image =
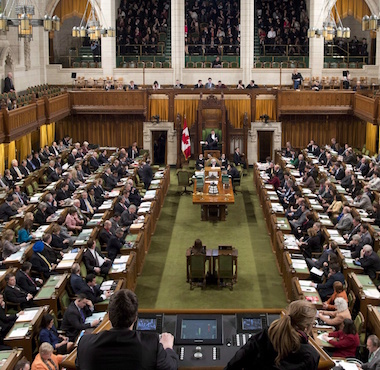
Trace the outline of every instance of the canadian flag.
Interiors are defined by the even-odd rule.
[[[181,148],[186,160],[191,156],[191,145],[190,141],[189,130],[187,124],[186,117],[184,120],[184,124],[182,134],[182,139]]]

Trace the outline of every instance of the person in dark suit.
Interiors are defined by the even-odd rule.
[[[241,148],[237,147],[234,152],[234,162],[236,166],[239,165],[240,165],[244,168],[247,168],[246,162],[245,161],[241,153],[240,154],[240,149]]]
[[[4,290],[4,295],[5,301],[13,303],[20,304],[22,310],[23,309],[34,306],[33,299],[33,295],[24,291],[18,286],[16,284],[16,276],[12,273],[10,273],[5,276],[6,286]]]
[[[203,154],[199,154],[199,156],[197,160],[196,161],[196,169],[199,171],[204,169],[205,162],[204,159]]]
[[[149,161],[147,161],[142,163],[141,174],[142,181],[144,182],[145,188],[146,189],[148,189],[150,185],[153,178],[153,172],[151,167]]]
[[[27,262],[24,262],[20,270],[17,271],[16,276],[16,281],[18,286],[23,290],[35,296],[40,288],[39,285],[43,284],[43,280],[38,278],[32,278],[30,275],[32,265],[30,262],[26,261]]]
[[[131,204],[128,209],[124,211],[121,215],[121,225],[126,227],[130,227],[132,224],[137,218],[136,210],[137,210],[136,206],[133,204]]]
[[[6,93],[11,92],[15,92],[15,89],[13,81],[13,76],[12,72],[9,72],[7,76],[4,81],[4,91],[2,92]]]
[[[39,153],[37,152],[35,152],[33,156],[32,163],[34,164],[37,169],[41,168],[42,164],[42,162],[39,157]]]
[[[340,281],[343,285],[344,283],[344,276],[340,270],[340,266],[337,264],[331,264],[328,277],[325,283],[321,284],[311,283],[312,287],[316,288],[323,302],[327,300],[328,296],[330,296],[334,291],[333,285],[335,281]]]
[[[94,171],[98,169],[100,165],[96,157],[96,153],[95,153],[90,157],[90,160],[89,161],[90,165]]]
[[[218,145],[220,139],[219,137],[215,132],[215,130],[211,130],[210,134],[208,135],[206,139],[207,143],[207,148],[210,149],[215,149],[219,146]]]
[[[112,190],[117,184],[117,178],[116,178],[112,175],[110,167],[109,169],[108,167],[103,175],[104,185],[105,189],[110,190]]]
[[[99,236],[98,238],[101,245],[107,245],[108,243],[108,242],[113,235],[111,231],[112,224],[111,221],[107,220],[104,223],[103,229],[100,231]]]
[[[96,208],[95,204],[92,203],[88,196],[88,194],[85,190],[84,192],[82,192],[80,200],[80,208],[83,212],[84,213],[89,215],[89,217],[92,217],[96,210]]]
[[[109,306],[109,317],[113,328],[108,331],[104,331],[98,334],[83,336],[79,343],[77,357],[77,364],[81,369],[92,370],[103,368],[109,368],[113,370],[124,370],[126,362],[132,369],[142,369],[175,370],[178,368],[178,359],[177,355],[173,350],[174,336],[168,333],[162,333],[160,337],[157,333],[133,330],[133,326],[137,319],[138,305],[138,301],[136,296],[133,292],[123,289],[112,295]]]
[[[47,180],[49,182],[54,182],[59,181],[61,173],[61,169],[57,167],[57,168],[53,169],[55,170],[49,173]]]
[[[361,365],[356,365],[358,366],[358,370],[378,370],[380,366],[380,352],[379,350],[380,346],[380,342],[379,338],[375,335],[370,335],[367,339],[367,348],[369,351],[369,355],[368,362],[364,363]]]
[[[71,167],[76,161],[77,150],[75,149],[73,149],[70,154],[69,154],[67,158],[67,161]]]
[[[198,80],[198,83],[194,85],[195,90],[196,89],[199,88],[203,88],[204,86],[202,82],[202,80]]]
[[[100,165],[108,163],[107,150],[105,149],[99,154],[98,161]]]
[[[86,318],[91,316],[94,309],[92,302],[86,298],[84,294],[79,294],[75,301],[71,303],[67,309],[64,314],[61,328],[65,331],[70,341],[75,342],[77,338],[81,331],[98,325],[100,321],[98,320],[94,320],[90,323],[85,323]]]
[[[118,230],[117,228],[115,235],[111,237],[107,245],[107,247],[108,257],[113,261],[116,257],[119,252],[120,254],[120,251],[124,244],[124,240],[123,238],[124,232],[120,227]]]
[[[128,150],[128,157],[132,160],[139,156],[139,150],[137,146],[137,142],[134,142],[130,148]]]
[[[32,268],[39,273],[43,274],[44,278],[47,279],[49,278],[51,273],[54,269],[56,266],[55,264],[51,264],[48,260],[43,254],[44,247],[44,243],[41,241],[37,241],[33,246],[33,253],[30,259],[30,261],[32,264]]]
[[[138,89],[138,85],[135,84],[133,80],[131,80],[129,85],[128,86],[128,90],[136,90]]]
[[[376,271],[380,271],[380,258],[377,253],[373,251],[373,249],[370,245],[366,244],[368,245],[364,245],[360,253],[360,257],[356,260],[360,262],[361,267],[363,267],[364,271],[364,273],[368,275],[371,279],[375,279],[376,277]]]
[[[13,203],[13,199],[12,195],[9,195],[6,200],[0,207],[0,220],[6,222],[10,219],[9,218],[17,214],[18,212],[12,208]]]
[[[110,255],[109,258],[105,257],[100,253],[96,249],[96,244],[94,240],[89,240],[87,243],[87,249],[83,255],[83,259],[88,273],[99,275],[103,275],[103,276],[107,275],[112,265],[111,259]]]
[[[67,183],[63,183],[60,189],[57,190],[56,201],[59,202],[63,201],[64,200],[71,197],[71,195],[69,191],[69,187]]]
[[[80,274],[80,266],[78,263],[74,263],[71,269],[70,284],[73,291],[76,295],[80,293],[86,286],[86,284],[84,280]]]
[[[94,304],[101,302],[109,298],[110,297],[110,293],[111,292],[107,291],[103,293],[99,286],[96,283],[96,276],[93,274],[88,274],[85,279],[85,283],[87,283],[83,287],[80,293],[84,294],[87,298],[88,299]]]
[[[29,176],[31,172],[27,166],[27,162],[26,160],[22,160],[19,168],[21,172],[24,176],[25,177]]]
[[[17,314],[7,314],[6,311],[6,307],[3,294],[0,293],[0,341],[2,341],[6,336],[10,329],[11,329],[17,318]]]

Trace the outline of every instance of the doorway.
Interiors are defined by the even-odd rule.
[[[152,131],[153,152],[153,156],[152,160],[154,164],[163,164],[165,165],[167,161],[167,131]]]
[[[265,162],[267,157],[270,157],[272,160],[272,151],[273,135],[273,131],[258,131],[258,146],[257,150],[258,150],[257,154],[259,163],[260,162]]]

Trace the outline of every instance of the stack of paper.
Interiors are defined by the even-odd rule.
[[[364,289],[364,292],[366,296],[373,298],[380,299],[380,293],[377,289],[373,288],[366,288],[368,289]]]
[[[16,322],[21,322],[32,321],[38,312],[39,310],[38,308],[36,309],[24,310],[22,314],[19,314],[18,318],[17,318]]]
[[[106,291],[110,290],[113,284],[114,284],[114,280],[106,280],[108,281],[104,281],[101,285],[100,288],[102,291]]]

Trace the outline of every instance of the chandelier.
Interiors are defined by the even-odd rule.
[[[332,41],[335,37],[339,38],[343,38],[350,39],[350,32],[351,32],[349,27],[344,27],[343,25],[337,9],[336,4],[334,4],[335,13],[336,15],[337,21],[336,21],[332,11],[333,7],[328,12],[327,16],[323,23],[322,28],[318,29],[319,28],[308,28],[308,38],[321,37],[321,36],[327,41]],[[319,17],[320,18],[322,14],[326,13],[329,6],[330,1],[327,1],[325,6],[322,11]],[[319,18],[317,23],[319,23]]]
[[[80,23],[79,27],[74,26],[72,30],[72,37],[84,37],[88,36],[92,40],[98,40],[101,36],[106,37],[115,37],[115,29],[111,27],[105,27],[105,21],[103,22],[104,26],[101,25],[99,20],[95,12],[95,7],[94,0],[88,0],[86,6],[83,16]],[[91,5],[90,13],[86,21],[86,16],[88,9],[89,5]],[[100,11],[100,16],[104,18],[102,13]]]
[[[366,31],[368,30],[372,31],[376,31],[380,29],[380,18],[377,16],[373,14],[371,16],[365,15],[362,19],[362,31]]]
[[[43,19],[38,19],[34,18],[36,6],[34,4],[33,0],[15,0],[13,1],[7,1],[3,11],[0,15],[0,31],[6,32],[9,31],[9,27],[18,27],[18,35],[19,39],[24,38],[29,39],[33,39],[33,27],[43,26],[45,31],[60,31],[60,19],[56,16],[51,17],[46,14]],[[41,14],[43,13],[39,12],[37,13]]]

